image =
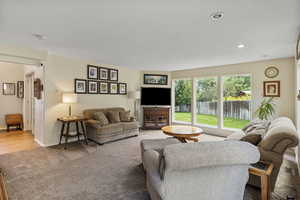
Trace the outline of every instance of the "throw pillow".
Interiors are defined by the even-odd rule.
[[[240,141],[248,142],[252,144],[257,146],[261,141],[262,140],[262,136],[259,134],[249,134],[245,136],[240,139]]]
[[[120,121],[123,122],[130,122],[131,120],[130,115],[130,111],[124,111],[120,112]]]
[[[239,140],[246,135],[245,134],[244,132],[240,130],[241,131],[236,131],[230,135],[228,136],[227,137],[225,140],[234,140],[238,141]]]
[[[93,118],[98,121],[99,121],[100,125],[103,126],[109,124],[109,122],[107,118],[103,112],[96,112],[93,114]]]
[[[268,129],[270,122],[261,120],[255,120],[251,122],[246,126],[242,129],[246,135],[251,134],[260,134],[262,137],[262,139],[265,135]]]
[[[116,123],[120,122],[120,116],[119,111],[109,111],[107,114],[108,118],[111,123]]]

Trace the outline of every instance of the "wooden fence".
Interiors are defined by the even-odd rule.
[[[226,117],[244,120],[251,120],[251,102],[249,101],[224,101],[223,108],[223,113],[224,117]],[[197,104],[197,112],[198,114],[217,115],[217,102],[202,102],[198,101]],[[180,105],[175,107],[175,112],[191,112],[191,105]]]

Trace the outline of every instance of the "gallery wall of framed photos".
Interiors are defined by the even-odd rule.
[[[118,95],[127,95],[127,83],[124,83],[118,82],[119,78],[119,71],[116,69],[102,67],[91,65],[87,65],[87,79],[80,79],[78,78],[74,79],[74,92],[77,94],[97,94]]]

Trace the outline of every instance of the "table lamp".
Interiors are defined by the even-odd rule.
[[[63,93],[62,98],[62,102],[66,104],[69,104],[69,116],[71,116],[72,115],[71,104],[77,103],[77,95],[73,93]]]

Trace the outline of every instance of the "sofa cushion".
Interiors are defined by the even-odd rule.
[[[121,122],[121,123],[123,126],[124,130],[128,130],[137,129],[138,127],[138,122],[134,121],[132,122]]]
[[[102,128],[97,129],[97,134],[109,134],[118,132],[122,132],[123,130],[123,125],[120,123],[113,123],[115,124],[110,124],[100,127]]]
[[[260,134],[263,138],[268,130],[268,128],[270,124],[270,122],[262,120],[254,120],[252,121],[241,130],[247,135],[248,134]]]
[[[248,142],[254,145],[258,145],[261,141],[262,140],[262,136],[259,134],[249,134],[245,136],[240,139],[240,141]]]
[[[95,112],[93,115],[93,119],[97,120],[100,124],[102,126],[109,124],[109,122],[107,118],[103,112]]]
[[[121,112],[117,111],[109,111],[108,113],[107,111],[107,116],[110,122],[113,123],[119,123],[120,121],[120,117],[119,113]]]
[[[123,122],[130,122],[131,121],[130,112],[131,111],[124,111],[120,112],[120,121]]]
[[[231,134],[232,135],[226,136],[228,137],[224,140],[239,140],[245,136],[245,133],[244,132],[240,130],[241,131],[236,131]]]
[[[119,111],[117,112],[125,111],[125,109],[120,107],[115,107],[111,108],[104,108],[90,109],[84,110],[83,113],[84,117],[88,119],[92,119],[93,118],[93,114],[96,112],[100,112],[99,111],[104,113],[107,117],[107,112],[112,111]]]

